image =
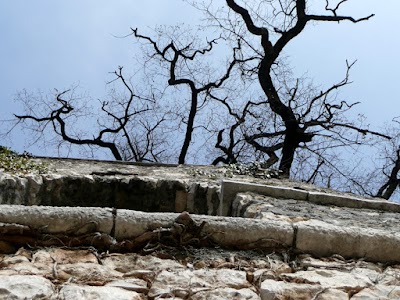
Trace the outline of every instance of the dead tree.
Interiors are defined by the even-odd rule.
[[[399,173],[400,169],[400,148],[399,148],[395,151],[395,155],[393,158],[389,158],[391,165],[390,172],[386,173],[384,169],[382,171],[386,178],[386,182],[381,186],[375,196],[378,197],[386,199],[390,199],[390,198],[398,187],[399,187],[400,183]]]
[[[392,136],[392,140],[383,142],[378,149],[380,159],[383,163],[383,165],[370,175],[376,178],[382,178],[378,190],[373,196],[386,199],[391,199],[396,192],[400,185],[400,121],[396,117],[388,127],[387,125],[386,130],[387,134]]]
[[[218,149],[224,154],[218,156],[213,160],[212,164],[216,165],[219,163],[230,164],[234,164],[240,162],[239,159],[242,153],[242,152],[246,152],[245,146],[246,142],[246,138],[240,130],[238,130],[246,121],[247,115],[251,114],[250,107],[255,107],[265,105],[267,101],[256,102],[248,101],[244,106],[241,112],[236,112],[231,106],[227,100],[227,98],[223,99],[217,97],[211,93],[209,93],[209,97],[225,106],[230,116],[232,116],[234,120],[234,124],[227,128],[223,128],[218,131],[217,137],[217,141],[214,147]],[[226,131],[228,131],[228,143],[224,143],[224,139],[223,136]],[[271,166],[274,162],[270,162],[270,163],[267,167]]]
[[[264,26],[260,20],[266,20],[259,16],[255,9],[249,10],[250,3],[243,4],[239,4],[239,1],[231,0],[226,0],[226,3],[233,12],[239,15],[247,30],[251,35],[259,38],[259,46],[261,46],[261,59],[257,71],[259,83],[268,101],[270,109],[282,120],[284,137],[281,152],[281,157],[279,169],[287,176],[289,176],[296,150],[303,144],[310,143],[316,134],[309,129],[316,126],[322,126],[328,131],[335,127],[341,126],[351,130],[355,130],[365,134],[371,133],[369,130],[355,127],[349,124],[335,124],[315,119],[307,121],[302,124],[301,118],[291,106],[283,100],[279,92],[279,87],[274,79],[274,65],[278,62],[278,58],[287,45],[303,31],[307,24],[314,21],[333,22],[349,21],[355,23],[370,19],[373,15],[356,19],[350,16],[340,15],[339,10],[347,1],[345,0],[340,2],[333,8],[329,8],[329,1],[326,2],[325,8],[328,14],[309,14],[306,0],[280,1],[276,1],[277,6],[273,6],[272,1],[265,4],[273,13],[277,20],[283,21],[278,25]],[[331,119],[334,111],[342,108],[348,104],[342,103],[338,105],[332,105],[325,103],[325,109],[326,119]],[[263,136],[267,138],[277,133],[273,132],[267,134],[263,132]],[[310,102],[310,109],[312,103],[325,96],[322,95]],[[249,137],[250,142],[255,143],[255,135]],[[256,24],[257,20],[261,25]]]
[[[243,62],[235,56],[241,47],[240,42],[232,49],[233,57],[221,75],[212,77],[218,77],[215,79],[209,79],[205,82],[195,76],[195,71],[189,67],[189,63],[195,61],[198,57],[211,52],[214,46],[220,38],[213,39],[207,43],[207,46],[201,49],[193,49],[193,41],[188,42],[185,46],[177,46],[178,42],[182,44],[182,41],[172,41],[163,47],[160,43],[147,36],[138,33],[138,29],[132,29],[133,35],[138,39],[148,43],[154,52],[148,54],[150,59],[156,58],[162,61],[167,67],[168,72],[167,81],[170,86],[178,86],[182,85],[188,87],[190,92],[190,107],[187,114],[185,135],[178,159],[178,164],[184,164],[192,138],[197,112],[198,114],[200,98],[204,97],[213,90],[220,88],[231,75],[232,70],[236,64]],[[200,67],[195,64],[194,69]],[[204,77],[204,74],[199,75]]]
[[[96,116],[99,129],[98,133],[91,138],[83,138],[81,133],[76,133],[78,130],[77,122],[69,122],[72,116],[77,121],[87,118],[83,115],[79,116],[76,111],[72,100],[67,98],[74,91],[68,90],[61,92],[57,92],[55,96],[55,103],[51,100],[42,99],[40,104],[51,109],[44,113],[37,107],[30,107],[31,96],[19,100],[25,105],[26,114],[14,114],[19,123],[31,122],[26,126],[31,130],[43,134],[48,127],[61,139],[60,143],[65,142],[76,145],[101,148],[109,150],[116,160],[149,161],[157,161],[159,152],[154,145],[150,137],[165,119],[161,118],[154,121],[155,125],[144,124],[142,117],[146,120],[150,115],[144,116],[147,113],[152,111],[151,105],[155,100],[151,98],[136,94],[123,75],[121,66],[117,71],[114,72],[115,78],[112,82],[117,82],[123,86],[126,96],[112,102],[104,101],[101,104],[101,111],[105,116]],[[144,132],[144,139],[142,136],[139,141],[135,136],[139,131]]]

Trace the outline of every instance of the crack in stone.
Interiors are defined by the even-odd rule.
[[[293,235],[292,248],[293,250],[297,249],[297,245],[296,247],[297,242],[298,226],[293,224],[292,226],[293,228]]]
[[[110,232],[110,236],[114,238],[115,238],[116,221],[117,215],[117,208],[113,207],[112,210],[112,216],[113,224]]]

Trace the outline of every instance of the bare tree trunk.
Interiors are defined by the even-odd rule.
[[[387,182],[382,186],[380,188],[376,195],[376,197],[378,197],[383,198],[388,200],[393,194],[396,189],[399,185],[400,183],[400,179],[398,178],[398,174],[400,170],[400,149],[398,149],[396,153],[397,157],[394,165],[389,176],[388,177]]]
[[[178,163],[180,164],[184,164],[187,153],[191,142],[194,125],[194,122],[197,111],[198,95],[197,91],[192,89],[191,106],[187,123],[185,137],[181,150],[179,157]]]

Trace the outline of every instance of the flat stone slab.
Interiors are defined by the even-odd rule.
[[[228,209],[238,193],[245,192],[251,192],[277,199],[288,199],[308,201],[315,204],[319,204],[327,206],[333,205],[339,207],[344,207],[362,209],[369,209],[400,213],[400,204],[376,198],[374,199],[365,198],[347,194],[335,192],[327,190],[323,192],[307,189],[307,186],[301,187],[281,186],[264,184],[241,182],[242,181],[224,180],[222,182],[222,197],[221,201],[226,204],[220,206]]]
[[[399,213],[393,213],[364,208],[358,209],[332,205],[328,206],[314,203],[306,200],[278,199],[262,195],[250,193],[239,193],[236,197],[233,204],[233,214],[263,220],[267,222],[276,221],[292,224],[295,232],[295,249],[302,252],[309,253],[319,256],[326,256],[338,254],[348,258],[362,258],[377,261],[400,261],[400,228]]]
[[[300,221],[315,220],[343,228],[356,227],[380,230],[390,234],[400,232],[400,213],[374,209],[370,208],[356,208],[333,205],[322,205],[306,200],[282,199],[251,193],[240,193],[241,197],[236,198],[236,202],[233,216],[242,216],[246,217],[246,212],[252,211],[250,217],[269,220],[271,219],[291,221],[302,220]],[[352,202],[357,200],[348,200]]]

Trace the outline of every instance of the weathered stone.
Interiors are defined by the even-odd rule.
[[[220,300],[224,299],[239,300],[258,300],[261,298],[251,289],[247,288],[239,289],[235,289],[226,287],[224,288],[214,288],[207,291],[200,291],[196,293],[190,295],[190,299],[195,300]]]
[[[141,276],[140,273],[141,272],[143,276],[148,276],[155,273],[163,270],[174,269],[181,269],[185,268],[182,264],[170,259],[162,259],[152,256],[142,256],[135,254],[114,254],[109,256],[102,259],[102,264],[107,267],[122,273],[129,273],[129,276],[136,277],[134,274]],[[139,271],[139,273],[133,271]]]
[[[351,297],[351,300],[370,300],[383,299],[387,300],[392,299],[400,299],[400,286],[387,285],[383,285],[379,284],[364,289],[358,293]]]
[[[177,192],[176,190],[175,203],[175,212],[182,212],[187,210],[187,204],[188,192],[184,190],[178,190]]]
[[[367,208],[372,209],[389,211],[396,212],[400,212],[400,205],[397,203],[389,202],[385,200],[379,199],[366,199],[359,197],[353,196],[319,192],[309,191],[308,194],[308,200],[314,203],[326,205],[332,205],[348,207],[355,208]]]
[[[335,289],[329,288],[327,289],[325,289],[319,293],[315,299],[322,300],[348,300],[349,298],[349,294],[346,292],[339,289]]]
[[[183,265],[176,261],[171,259],[161,259],[157,257],[151,256],[142,256],[137,261],[135,265],[134,266],[135,269],[147,270],[151,271],[158,272],[162,270],[173,270],[171,269],[177,270],[185,268]]]
[[[258,220],[252,220],[240,218],[235,218],[208,216],[209,217],[199,216],[193,216],[193,219],[199,224],[205,220],[204,232],[212,235],[213,240],[223,246],[233,246],[237,248],[269,248],[286,247],[292,244],[293,238],[293,229],[290,223],[274,222],[265,222]],[[116,220],[115,233],[116,239],[126,239],[139,236],[151,228],[155,229],[161,227],[170,227],[175,219],[179,216],[178,214],[160,213],[155,213],[151,214],[133,211],[123,210],[118,210]]]
[[[23,263],[14,264],[7,267],[3,268],[0,269],[0,275],[29,275],[46,276],[44,277],[52,276],[52,266],[48,264],[41,264],[39,263],[35,264],[23,262]]]
[[[395,267],[390,267],[386,268],[382,275],[379,278],[379,284],[389,285],[398,286],[400,285],[400,269]]]
[[[15,255],[5,256],[1,259],[0,266],[0,275],[18,275],[37,275],[49,277],[52,276],[52,269],[54,262],[52,261],[50,262],[46,260],[35,260],[31,262],[30,255],[29,253],[24,253],[24,251],[20,249],[17,253],[21,253]]]
[[[295,283],[280,281],[276,281],[271,279],[267,279],[262,282],[260,289],[260,295],[262,300],[276,300],[297,299],[306,300],[311,299],[318,293],[323,291],[323,288],[319,285],[305,284]],[[348,300],[348,298],[345,299]]]
[[[12,265],[23,263],[30,263],[29,259],[27,257],[20,255],[16,255],[10,257],[6,256],[0,259],[0,267],[2,268]]]
[[[261,285],[261,283],[265,280],[270,279],[274,280],[278,280],[279,276],[273,270],[269,269],[256,269],[258,270],[254,271],[253,276],[254,276],[253,283],[256,283],[257,286]]]
[[[55,248],[53,249],[36,251],[33,255],[32,260],[33,262],[50,263],[64,264],[85,263],[93,263],[97,264],[98,262],[97,258],[91,251],[85,250],[72,250]]]
[[[349,298],[348,293],[341,290],[330,288],[323,287],[319,285],[310,284],[304,283],[294,283],[281,281],[269,280],[265,280],[261,285],[261,291],[260,295],[262,300],[284,300],[288,299],[305,300],[313,299],[324,300],[348,300]]]
[[[158,213],[148,214],[143,212],[126,210],[118,210],[116,218],[115,229],[115,235],[117,239],[127,239],[138,236],[149,230],[150,228],[155,229],[161,227],[168,227],[172,225],[173,221],[179,214],[165,213]]]
[[[137,176],[122,180],[113,180],[113,184],[115,185],[115,191],[113,191],[115,199],[115,205],[114,207],[127,209],[147,211],[174,212],[175,210],[175,195],[176,191],[185,191],[186,189],[185,183],[178,180],[173,180],[159,179],[148,177],[135,177]]]
[[[96,264],[90,263],[78,263],[74,264],[63,264],[57,265],[56,271],[57,271],[59,278],[60,276],[63,280],[67,280],[71,278],[80,282],[97,282],[104,283],[109,281],[113,279],[118,279],[122,278],[122,273],[108,268],[104,266]]]
[[[72,299],[77,300],[111,300],[115,299],[122,300],[141,300],[143,299],[139,293],[133,291],[129,291],[121,288],[116,287],[98,286],[83,286],[75,284],[69,284],[62,287],[59,293],[59,300],[68,300]]]
[[[217,215],[219,214],[220,196],[220,187],[216,182],[215,184],[208,182],[195,182],[188,185],[187,204],[187,211],[200,214]]]
[[[32,263],[52,263],[54,262],[51,257],[51,255],[48,251],[42,250],[40,250],[36,252],[32,255]]]
[[[252,194],[253,195],[242,193],[238,193],[234,199],[232,205],[232,211],[231,213],[233,217],[237,217],[254,218],[257,214],[259,212],[258,205],[266,202],[262,201],[258,201],[258,199]]]
[[[124,273],[123,276],[125,278],[132,278],[130,277],[142,279],[148,282],[152,281],[154,278],[156,274],[156,272],[148,270],[135,270]]]
[[[8,300],[43,299],[49,299],[54,295],[55,291],[52,283],[48,280],[42,277],[38,276],[27,275],[23,276],[21,275],[12,275],[8,276],[0,275],[0,299]]]
[[[217,215],[219,214],[220,200],[221,197],[220,192],[220,186],[215,184],[209,183],[207,189],[206,197],[207,205],[207,215]],[[200,199],[197,201],[201,202],[205,200]]]
[[[34,175],[16,175],[0,172],[0,203],[34,205],[76,206],[80,205],[89,206],[112,207],[150,211],[174,211],[176,192],[189,191],[187,209],[192,213],[215,215],[217,211],[229,215],[231,201],[223,201],[219,204],[220,179],[225,180],[225,197],[233,199],[238,192],[251,191],[279,198],[308,200],[317,203],[342,205],[358,208],[368,208],[400,212],[400,205],[391,202],[359,198],[346,194],[323,192],[319,189],[310,185],[285,180],[261,179],[245,175],[233,175],[236,181],[226,180],[226,171],[226,167],[202,166],[191,166],[140,164],[100,161],[39,158],[31,160],[37,163],[45,163],[48,167],[48,174]],[[197,184],[199,192],[190,197],[191,184]],[[340,199],[332,202],[328,199]]]
[[[7,254],[15,253],[16,249],[16,248],[12,243],[4,241],[0,241],[0,253]]]
[[[296,223],[297,231],[296,248],[305,253],[311,253],[317,256],[330,256],[334,254],[339,254],[345,257],[364,258],[375,261],[400,261],[400,234],[392,232],[385,232],[381,230],[371,228],[349,227],[341,227],[333,225],[321,221],[313,220]]]
[[[43,204],[42,201],[41,197],[39,196],[41,188],[42,188],[43,184],[43,178],[41,175],[33,174],[27,174],[25,176],[27,180],[26,186],[25,199],[25,205],[38,205]]]
[[[264,222],[260,220],[237,218],[209,217],[204,228],[205,232],[213,232],[212,238],[220,245],[228,247],[233,247],[241,249],[254,249],[252,248],[265,249],[287,247],[292,244],[294,235],[293,229],[290,223],[278,222],[274,221],[268,222]]]
[[[314,258],[308,255],[300,255],[298,258],[299,263],[299,267],[303,269],[304,270],[311,270],[316,268],[327,269],[342,269],[346,270],[348,267],[349,271],[353,268],[354,268],[354,264],[346,264],[346,262],[335,259],[333,259],[330,261],[319,259]]]
[[[22,177],[20,177],[2,172],[0,172],[0,204],[25,204],[25,196],[26,190],[25,192],[26,187],[27,179]]]
[[[237,194],[241,192],[251,192],[276,198],[306,200],[308,196],[308,192],[301,190],[287,187],[279,186],[272,186],[257,184],[252,184],[235,181],[223,180],[222,185],[221,192],[222,200],[221,210],[220,215],[231,215],[231,207],[234,200]]]
[[[15,255],[18,256],[23,256],[27,258],[29,260],[33,259],[32,258],[32,251],[29,250],[24,248],[25,247],[22,247],[17,250],[19,251],[16,251]]]
[[[148,293],[148,297],[153,298],[159,297],[161,298],[172,297],[176,296],[186,298],[190,293],[194,293],[198,292],[202,289],[209,289],[212,287],[208,282],[196,277],[190,270],[185,270],[181,271],[163,271],[157,275]]]
[[[131,291],[134,291],[138,293],[143,293],[147,294],[148,292],[147,282],[143,280],[134,278],[134,279],[115,280],[108,283],[105,286],[122,288],[123,289]]]
[[[238,194],[237,197],[242,196],[249,202],[253,202],[257,209],[257,217],[263,213],[273,214],[277,217],[289,217],[294,222],[309,220],[315,220],[324,222],[333,225],[345,228],[350,227],[359,227],[361,223],[363,228],[370,228],[382,230],[386,232],[396,232],[400,231],[400,219],[398,213],[372,210],[363,208],[357,209],[345,207],[331,206],[327,206],[315,204],[309,201],[302,201],[294,199],[278,199],[246,192]],[[249,208],[253,206],[251,204]]]
[[[111,209],[103,208],[75,207],[55,207],[33,206],[29,207],[25,206],[11,205],[0,205],[0,222],[9,223],[15,223],[23,225],[29,225],[30,227],[39,229],[44,233],[61,233],[72,232],[74,233],[89,224],[95,224],[98,232],[110,233],[113,226],[113,217]]]
[[[261,181],[247,177],[237,177],[223,194],[233,193],[234,200],[232,211],[236,217],[224,217],[189,215],[198,225],[205,221],[200,238],[207,235],[208,245],[263,250],[259,251],[236,251],[218,247],[212,248],[172,247],[153,232],[170,232],[176,227],[178,214],[170,213],[146,213],[120,209],[24,207],[0,205],[0,237],[7,243],[18,240],[20,236],[29,237],[27,244],[34,246],[35,237],[48,241],[60,238],[64,249],[47,247],[36,250],[21,249],[14,255],[0,255],[0,278],[37,275],[52,281],[53,294],[48,298],[75,299],[140,299],[260,299],[260,292],[263,299],[350,299],[394,299],[399,298],[400,267],[387,262],[400,261],[400,223],[397,212],[398,204],[392,208],[381,201],[357,198],[344,194],[312,192],[319,189],[288,181]],[[0,201],[25,204],[78,205],[99,205],[161,211],[187,210],[211,215],[216,214],[227,202],[220,203],[220,180],[225,176],[214,167],[198,167],[194,173],[191,166],[154,167],[129,164],[61,160],[54,164],[53,174],[0,176]],[[112,251],[117,251],[119,246],[131,243],[136,247],[137,237],[144,233],[141,241],[147,242],[146,237],[153,236],[154,247],[150,255],[107,253],[102,247],[96,250],[97,244],[89,244],[90,250],[67,249],[69,237],[73,243],[81,235],[95,232],[108,237]],[[336,206],[319,206],[318,201],[325,204],[335,200]],[[251,194],[252,188],[266,195]],[[365,207],[382,209],[387,211],[370,210]],[[242,188],[244,193],[234,194]]]
[[[368,278],[371,282],[376,283],[382,278],[382,272],[378,272],[374,270],[369,269],[367,268],[356,267],[352,268],[350,273],[357,276],[360,276]]]
[[[213,289],[222,288],[231,288],[237,290],[250,288],[251,284],[247,281],[245,272],[226,269],[214,270],[213,269],[207,270],[202,269],[198,270],[164,271],[157,275],[150,290],[148,295],[150,298],[155,297],[160,297],[173,296],[182,297],[186,295],[193,295],[202,292],[206,292]]]
[[[298,283],[301,282],[306,282],[312,284],[316,284],[320,285],[325,288],[333,288],[342,289],[348,291],[359,291],[373,284],[373,283],[369,277],[359,274],[354,274],[343,271],[318,269],[319,270],[307,271],[299,271],[294,273],[288,274],[282,274],[281,278],[285,279],[285,281]]]

